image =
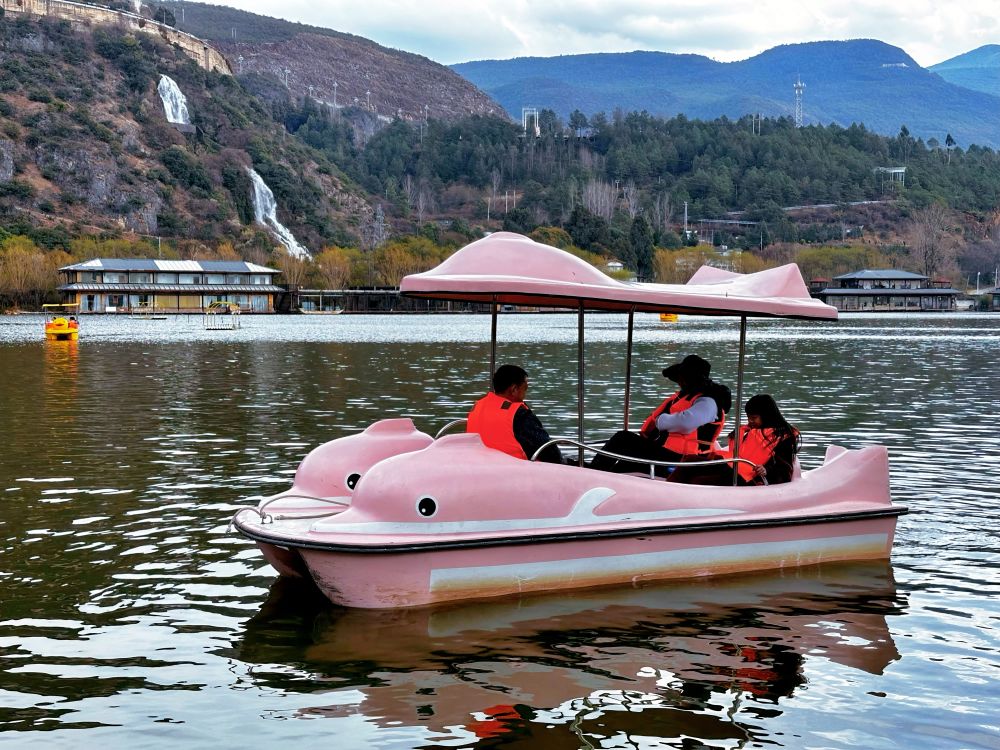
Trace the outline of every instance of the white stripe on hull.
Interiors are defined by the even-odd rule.
[[[717,547],[700,547],[652,552],[558,560],[461,567],[437,568],[430,572],[430,592],[437,593],[461,591],[507,590],[511,592],[574,587],[651,579],[675,578],[816,564],[821,562],[849,559],[872,559],[888,556],[889,536],[883,532],[836,537],[725,545]]]

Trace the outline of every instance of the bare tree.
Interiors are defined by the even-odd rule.
[[[40,304],[41,296],[55,286],[54,281],[58,276],[56,270],[47,263],[45,253],[41,250],[28,238],[15,236],[4,242],[0,249],[0,293],[9,298],[16,305],[33,303],[37,308]]]
[[[615,204],[616,191],[613,185],[599,180],[591,180],[585,185],[582,196],[582,202],[585,208],[592,213],[610,221],[613,215]]]
[[[629,180],[623,188],[623,194],[622,201],[626,212],[631,220],[634,220],[640,212],[639,197],[639,191],[633,180]]]
[[[491,207],[496,200],[498,190],[501,184],[502,178],[502,173],[500,169],[494,168],[491,172],[491,197],[488,202],[487,215],[489,219]]]
[[[939,203],[934,203],[916,212],[908,231],[910,260],[918,270],[932,281],[941,274],[949,272],[955,261],[957,244],[952,228],[951,218],[946,207]]]
[[[421,181],[416,197],[416,206],[418,222],[423,223],[425,214],[430,211],[434,210],[434,197],[432,189],[425,181]]]
[[[328,289],[343,289],[347,284],[352,274],[352,262],[351,253],[344,248],[336,247],[327,247],[314,259],[320,276]]]
[[[657,196],[654,200],[652,206],[652,223],[655,230],[664,231],[670,228],[669,225],[673,217],[673,207],[670,194],[665,192]]]
[[[416,202],[418,190],[415,182],[411,174],[407,174],[403,176],[402,189],[407,201],[407,205],[412,209],[416,206]]]
[[[277,266],[280,270],[285,282],[290,288],[301,287],[306,277],[308,269],[308,262],[302,258],[292,255],[283,247],[276,249],[274,255],[275,261]]]
[[[419,262],[406,248],[397,244],[391,244],[377,250],[373,255],[373,259],[376,276],[381,284],[388,286],[398,286],[404,276],[417,270]]]

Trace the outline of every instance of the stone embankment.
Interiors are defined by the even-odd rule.
[[[112,24],[138,32],[158,35],[167,43],[178,47],[204,69],[232,75],[232,69],[225,57],[203,40],[185,32],[136,14],[65,0],[0,0],[0,6],[6,13],[65,19],[77,26],[87,26],[93,24]]]

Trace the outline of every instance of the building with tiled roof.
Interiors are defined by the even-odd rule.
[[[829,286],[817,289],[816,282],[826,280],[814,279],[812,283],[812,295],[842,311],[879,312],[909,312],[952,311],[956,309],[956,299],[960,291],[951,287],[948,280],[937,279],[932,282],[927,276],[911,272],[893,269],[865,269],[835,277]]]
[[[66,283],[59,287],[66,302],[79,304],[80,313],[113,313],[152,309],[164,312],[201,313],[214,301],[234,303],[247,312],[271,313],[275,308],[275,296],[286,289],[273,283],[278,270],[242,261],[215,261],[97,258],[60,268]]]

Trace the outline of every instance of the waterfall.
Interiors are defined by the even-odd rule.
[[[157,90],[163,103],[167,120],[171,123],[185,125],[191,125],[186,98],[174,80],[165,75],[161,75]]]
[[[276,217],[276,211],[277,205],[272,192],[257,172],[252,169],[246,168],[252,180],[254,192],[253,201],[256,221],[272,230],[290,255],[299,258],[310,258],[309,251],[297,242],[290,230],[281,224]]]

